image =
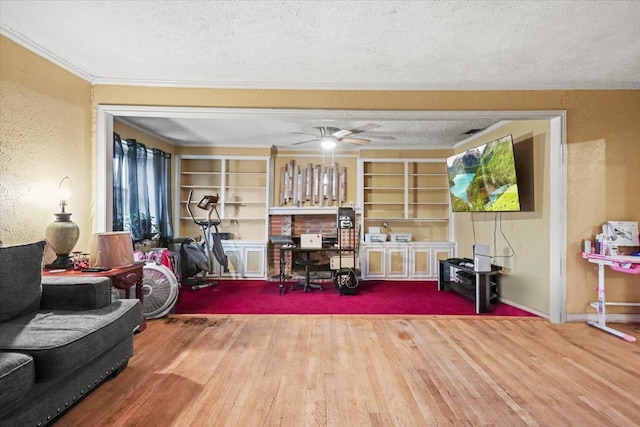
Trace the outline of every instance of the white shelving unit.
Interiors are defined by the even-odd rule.
[[[197,219],[205,219],[207,213],[197,208],[197,204],[204,195],[219,195],[217,208],[221,221],[218,232],[234,234],[232,239],[222,241],[230,259],[230,272],[217,274],[226,277],[266,277],[266,250],[268,238],[269,201],[270,187],[271,162],[269,157],[255,156],[236,156],[182,155],[176,159],[176,175],[177,201],[174,205],[176,221],[175,235],[182,237],[193,237],[201,235],[201,231],[188,214],[186,206],[189,191],[193,191],[192,200],[192,211]]]
[[[365,233],[368,226],[379,226],[384,222],[396,232],[411,232],[417,240],[432,241],[446,241],[451,240],[448,177],[446,171],[446,163],[444,159],[405,160],[361,159],[359,166],[360,173],[359,198],[363,208],[363,220]]]

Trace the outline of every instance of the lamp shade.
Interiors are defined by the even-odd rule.
[[[91,244],[90,257],[90,267],[106,267],[111,268],[133,264],[134,260],[133,255],[133,244],[131,234],[128,232],[116,232],[94,233]]]

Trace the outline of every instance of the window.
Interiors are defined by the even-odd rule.
[[[130,231],[134,241],[157,237],[164,239],[173,236],[170,208],[171,204],[169,179],[170,175],[171,155],[158,149],[151,149],[133,139],[123,140],[118,134],[114,132],[113,169],[113,231]]]

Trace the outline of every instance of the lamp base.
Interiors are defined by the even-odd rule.
[[[56,220],[47,226],[46,231],[46,239],[52,250],[56,253],[57,257],[54,262],[44,266],[48,269],[73,269],[73,262],[69,255],[75,246],[79,238],[79,226],[70,220],[71,213],[62,212],[60,213],[55,213]]]
[[[70,258],[68,254],[61,254],[50,264],[46,264],[44,269],[63,269],[68,270],[73,269],[73,262],[71,258]]]

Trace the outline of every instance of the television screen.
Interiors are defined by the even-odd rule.
[[[452,212],[493,212],[520,211],[520,204],[513,149],[512,134],[447,158],[447,167],[450,189]]]

